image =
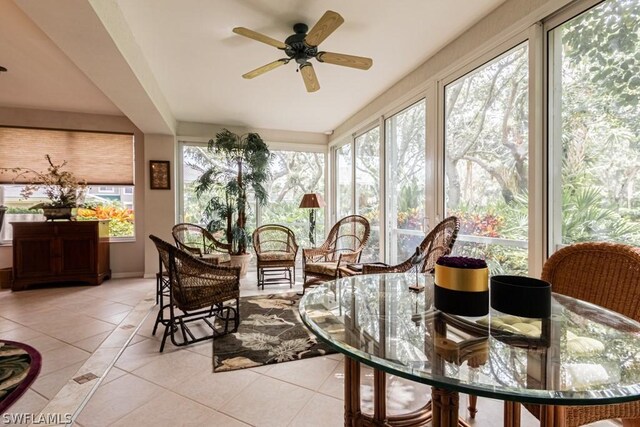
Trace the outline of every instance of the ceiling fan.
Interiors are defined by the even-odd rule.
[[[246,73],[242,77],[246,79],[251,79],[287,63],[292,60],[296,61],[308,92],[316,92],[320,87],[318,80],[312,65],[309,60],[314,58],[320,62],[324,62],[332,64],[366,70],[370,68],[373,61],[369,58],[330,52],[318,51],[318,45],[339,27],[344,21],[341,15],[333,11],[328,10],[307,34],[308,26],[303,23],[297,23],[292,27],[295,33],[282,42],[265,35],[243,27],[237,27],[233,29],[234,33],[256,40],[283,50],[288,58],[282,58]]]

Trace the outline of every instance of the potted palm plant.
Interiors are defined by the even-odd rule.
[[[223,128],[208,144],[208,149],[215,158],[196,181],[195,191],[198,198],[209,197],[203,211],[208,230],[213,233],[222,232],[230,245],[231,265],[241,266],[241,275],[244,276],[250,259],[248,249],[250,242],[250,235],[246,229],[247,213],[247,193],[249,189],[254,193],[257,203],[263,205],[267,199],[267,194],[263,184],[269,176],[269,167],[270,151],[258,133],[236,134]]]

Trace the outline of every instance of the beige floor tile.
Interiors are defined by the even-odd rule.
[[[79,317],[73,325],[66,325],[59,328],[53,329],[46,332],[49,335],[60,340],[70,343],[76,342],[114,329],[114,324],[93,319],[87,316]]]
[[[273,426],[278,427],[285,426],[292,421],[297,414],[311,398],[314,393],[304,388],[271,378],[263,376],[247,387],[233,399],[221,407],[220,411],[235,418],[255,426]]]
[[[42,366],[40,374],[43,376],[69,366],[78,362],[86,360],[90,355],[90,353],[67,344],[64,345],[45,352],[41,352],[42,358]]]
[[[149,339],[145,339],[137,343],[128,346],[116,363],[117,367],[126,371],[131,372],[134,370],[146,365],[157,358],[161,357],[164,354],[168,354],[173,351],[165,348],[165,353],[160,353],[159,350],[160,345],[157,341]]]
[[[193,377],[200,375],[205,375],[212,372],[212,359],[186,350],[180,350],[170,353],[164,354],[145,365],[133,371],[133,374],[159,385],[171,389],[177,385]]]
[[[129,426],[133,427],[146,426],[189,426],[200,427],[204,426],[229,427],[238,427],[247,425],[227,416],[169,391],[165,391],[159,396],[148,402],[117,421],[118,426]]]
[[[293,421],[288,425],[291,427],[313,427],[340,426],[344,424],[344,404],[342,400],[327,396],[316,392],[309,401],[296,416]]]
[[[39,332],[39,335],[26,339],[20,341],[33,347],[41,353],[61,347],[68,344]],[[3,339],[5,336],[3,333]]]
[[[265,375],[300,386],[310,389],[314,391],[318,390],[341,362],[324,357],[313,358],[296,361],[275,364]]]
[[[0,318],[0,333],[3,333],[10,330],[18,328],[21,326],[20,324],[12,321],[8,319],[1,317]]]
[[[342,399],[344,398],[344,374],[343,363],[339,363],[333,371],[327,378],[318,390],[319,392],[335,398]]]
[[[43,336],[43,333],[29,327],[24,326],[20,326],[4,332],[2,332],[2,338],[8,340],[18,341],[27,343],[28,339],[34,339]]]
[[[92,352],[96,350],[102,343],[111,333],[113,331],[109,330],[104,332],[103,332],[93,336],[76,341],[72,342],[72,346],[73,345],[82,349],[86,351]]]
[[[7,414],[38,414],[46,404],[48,400],[44,397],[29,388],[4,414],[0,415],[0,420],[3,420]],[[15,425],[20,423],[14,422]]]
[[[106,384],[122,376],[127,374],[127,372],[113,366],[109,371],[106,376],[103,380],[102,385]]]
[[[74,377],[74,375],[83,364],[85,362],[79,362],[50,373],[47,375],[40,375],[33,384],[31,388],[39,393],[49,399],[53,398],[58,391],[66,384],[68,380]]]
[[[123,321],[125,319],[129,312],[123,312],[117,314],[102,318],[100,320],[111,323],[115,325],[117,325]]]
[[[78,418],[78,422],[86,426],[105,426],[109,425],[150,401],[155,397],[162,393],[163,389],[156,385],[132,375],[124,375],[98,388],[97,390],[81,413]]]
[[[227,402],[233,399],[247,387],[248,387],[261,376],[249,369],[226,372],[201,374],[194,376],[183,382],[175,386],[172,390],[181,395],[187,397],[213,409],[218,410]]]

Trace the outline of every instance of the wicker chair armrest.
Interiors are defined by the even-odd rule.
[[[350,263],[357,263],[360,257],[360,250],[353,252],[342,252],[339,254],[338,261],[338,267]]]
[[[322,260],[326,260],[327,256],[331,252],[324,249],[318,248],[303,248],[303,256],[306,262],[316,262]]]
[[[188,246],[180,242],[178,242],[178,247],[194,256],[200,257],[203,255],[203,251],[198,247],[194,247]]]

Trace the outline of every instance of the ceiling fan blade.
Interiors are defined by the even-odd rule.
[[[242,75],[243,78],[247,79],[251,79],[272,70],[276,68],[289,62],[289,59],[280,59],[260,67]]]
[[[328,10],[313,27],[308,33],[304,40],[307,45],[314,47],[319,45],[324,40],[344,22],[342,16],[335,12],[330,10]]]
[[[371,58],[349,55],[337,53],[327,52],[319,52],[316,57],[319,62],[323,62],[365,70],[369,69],[372,65],[373,62]]]
[[[300,72],[303,78],[306,88],[308,92],[313,92],[317,91],[320,87],[318,80],[312,65],[309,62],[300,66]]]
[[[234,33],[253,39],[258,41],[275,47],[279,49],[284,49],[288,46],[282,42],[265,35],[243,27],[237,27],[233,29]]]

